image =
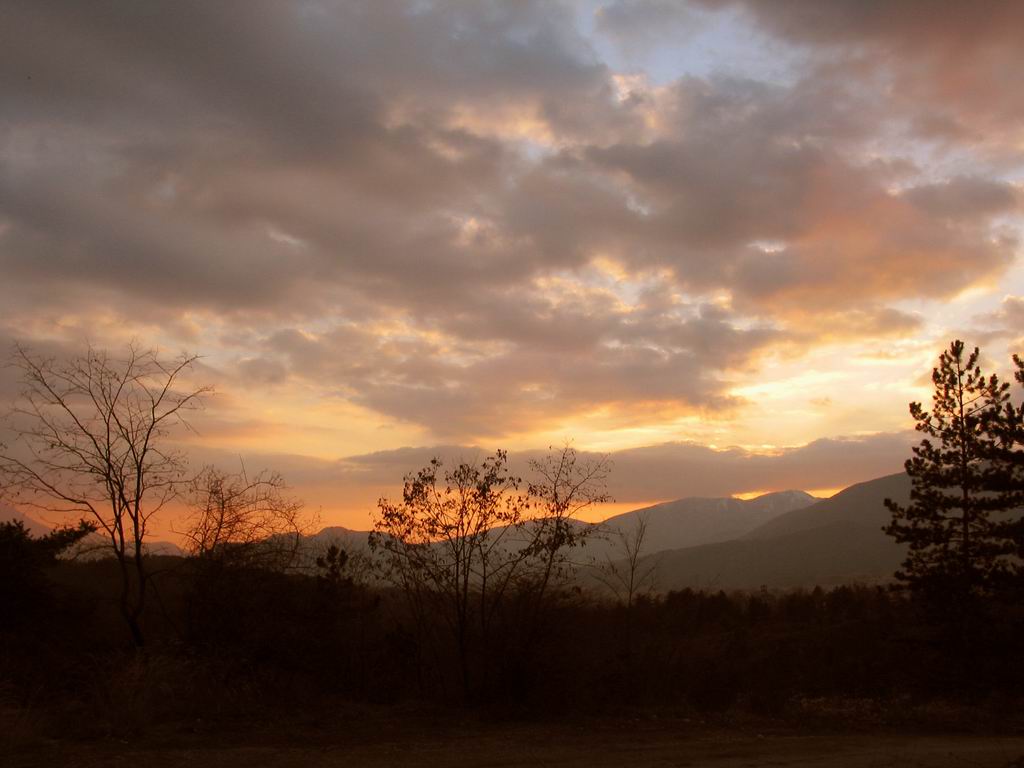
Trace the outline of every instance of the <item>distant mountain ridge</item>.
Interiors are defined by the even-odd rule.
[[[908,503],[911,486],[910,477],[903,472],[851,485],[831,498],[820,500],[803,508],[792,510],[765,523],[747,534],[747,538],[766,539],[813,529],[833,522],[848,522],[878,530],[890,521],[892,515],[884,505],[884,498],[891,498],[903,504]]]
[[[877,583],[890,581],[896,569],[905,556],[905,549],[881,530],[891,517],[884,505],[885,497],[905,504],[909,499],[910,481],[906,474],[895,474],[851,486],[833,497],[781,514],[733,541],[652,553],[644,558],[644,563],[656,565],[658,575],[658,589],[665,590],[684,588],[747,589],[765,586],[782,588],[837,585],[854,582]]]
[[[47,535],[53,530],[54,526],[49,524],[6,504],[0,503],[0,522],[13,521],[21,521],[31,536],[37,538]],[[76,551],[92,557],[102,556],[110,545],[110,540],[101,531],[90,535],[76,547]],[[153,555],[181,556],[185,552],[176,544],[169,541],[157,539],[147,539],[143,546],[143,551]]]
[[[648,541],[660,550],[728,540],[744,534],[780,515],[812,504],[819,500],[803,491],[792,490],[765,494],[754,499],[746,500],[729,497],[688,497],[622,513],[595,524],[573,521],[581,532],[592,528],[589,547],[601,548],[592,535],[601,532],[629,531],[639,516],[646,515],[648,520]],[[359,547],[366,545],[369,531],[351,529],[339,526],[329,526],[303,538],[308,542],[325,546],[334,543]]]
[[[903,504],[909,500],[910,480],[904,473],[899,473],[852,485],[829,499],[817,499],[806,492],[793,490],[765,494],[753,499],[690,497],[658,504],[610,517],[600,524],[575,523],[590,534],[578,560],[600,564],[620,556],[616,533],[631,534],[641,516],[647,520],[643,565],[654,564],[657,570],[657,589],[664,591],[686,587],[722,589],[783,588],[836,585],[850,582],[877,583],[889,581],[906,552],[881,530],[891,517],[882,500],[889,497]],[[315,557],[333,543],[354,551],[365,549],[369,532],[331,526],[303,538],[305,552]],[[51,528],[12,508],[0,504],[0,519],[22,519],[35,535],[43,535]],[[152,553],[179,554],[181,550],[169,542],[154,541],[148,546]]]
[[[0,522],[18,521],[22,523],[31,536],[38,537],[48,534],[51,530],[50,526],[6,504],[0,503]]]
[[[599,524],[598,528],[608,534],[629,533],[642,516],[648,521],[643,549],[651,553],[660,551],[722,542],[738,538],[781,515],[813,505],[818,499],[803,491],[789,490],[767,494],[747,500],[730,497],[689,497],[659,504],[614,516]],[[588,543],[587,548],[590,554],[606,554],[614,549],[614,542],[610,541],[603,545],[599,542]]]

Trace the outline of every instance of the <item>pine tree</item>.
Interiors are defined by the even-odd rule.
[[[1016,405],[1008,399],[990,421],[992,431],[997,439],[993,447],[989,491],[1003,500],[1004,508],[1010,512],[997,522],[996,532],[1002,543],[1013,590],[1010,596],[1024,594],[1024,403]],[[1024,360],[1014,354],[1015,379],[1024,386]]]
[[[931,412],[917,402],[909,404],[918,431],[926,435],[904,467],[912,480],[911,503],[905,507],[888,499],[884,502],[894,517],[884,531],[909,547],[908,555],[896,577],[915,592],[944,603],[960,604],[993,591],[1006,568],[1005,528],[992,520],[992,513],[1009,508],[1007,495],[992,489],[998,471],[993,460],[1005,440],[1005,409],[1009,403],[1008,386],[993,375],[985,377],[978,364],[979,351],[976,347],[965,359],[963,342],[956,340],[942,354],[932,376],[934,392]]]

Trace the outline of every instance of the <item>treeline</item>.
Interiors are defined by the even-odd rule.
[[[154,354],[132,351],[121,364],[96,351],[65,365],[20,353],[27,394],[14,418],[21,446],[0,451],[0,473],[13,500],[82,513],[82,523],[35,540],[18,523],[0,524],[0,714],[23,724],[38,717],[48,731],[121,734],[161,722],[236,716],[278,707],[315,713],[340,699],[387,704],[415,700],[504,716],[626,712],[645,707],[683,707],[698,712],[741,710],[782,715],[809,699],[1002,701],[1012,711],[1024,681],[1018,641],[1024,628],[1024,517],[1024,408],[1011,398],[1009,384],[981,373],[974,354],[955,341],[935,369],[933,407],[910,406],[924,439],[906,466],[914,487],[908,507],[894,505],[890,531],[911,552],[892,589],[855,586],[781,594],[653,593],[643,558],[644,521],[619,537],[620,559],[604,564],[605,593],[587,592],[576,577],[579,546],[593,529],[576,522],[585,509],[606,499],[607,460],[581,457],[569,446],[531,463],[527,482],[512,474],[501,450],[480,463],[431,464],[406,477],[400,499],[381,499],[366,551],[335,545],[309,556],[302,509],[277,474],[203,470],[189,479],[184,458],[167,447],[166,438],[206,389],[180,385],[193,358],[165,366]],[[188,557],[154,556],[146,552],[147,523],[171,500],[186,502],[192,514],[182,523]],[[100,546],[106,558],[67,559],[66,554],[87,543]],[[1017,381],[1024,385],[1024,363],[1015,358]]]
[[[795,712],[808,699],[907,700],[1014,701],[1024,687],[1024,664],[1018,651],[1024,616],[1019,605],[990,604],[980,613],[968,647],[927,604],[884,588],[856,586],[775,594],[684,591],[637,598],[631,605],[561,589],[536,610],[536,593],[516,587],[495,614],[485,643],[479,629],[468,629],[473,639],[460,649],[441,605],[417,613],[400,589],[360,585],[326,563],[316,574],[287,573],[263,567],[206,563],[196,558],[155,557],[151,562],[155,609],[146,612],[142,628],[149,640],[143,651],[127,646],[123,620],[109,596],[119,576],[115,560],[43,563],[15,601],[4,605],[0,663],[5,707],[52,735],[125,735],[166,722],[211,721],[277,711],[321,712],[341,700],[384,705],[417,702],[463,707],[497,717],[547,717],[568,714],[624,714],[652,707],[703,713],[741,710],[773,716]]]

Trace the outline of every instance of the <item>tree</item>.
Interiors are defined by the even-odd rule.
[[[610,532],[612,546],[605,556],[605,563],[597,565],[595,576],[615,597],[625,608],[625,622],[622,636],[624,651],[627,658],[632,657],[633,649],[633,609],[638,597],[650,594],[654,589],[656,577],[656,564],[644,562],[644,546],[648,531],[649,517],[645,511],[636,515],[631,528],[622,527],[614,529]]]
[[[201,398],[211,388],[188,386],[186,379],[197,357],[184,354],[168,364],[152,351],[144,351],[131,344],[122,360],[91,347],[82,355],[64,362],[36,356],[22,346],[16,347],[14,364],[22,373],[23,392],[8,416],[15,439],[11,446],[0,448],[0,472],[20,502],[51,512],[86,516],[106,539],[120,570],[118,606],[137,647],[145,643],[140,621],[144,611],[149,578],[143,550],[151,518],[179,495],[186,467],[184,455],[168,447],[167,439],[174,426],[187,426],[186,414],[201,405]]]
[[[263,471],[250,478],[243,467],[239,473],[231,474],[212,466],[206,466],[189,484],[188,502],[191,512],[183,532],[188,553],[207,563],[215,563],[222,566],[239,566],[284,569],[293,565],[300,552],[301,538],[306,530],[302,502],[286,495],[287,486],[280,474]]]
[[[612,500],[606,490],[606,483],[611,470],[611,461],[605,454],[592,458],[581,458],[574,448],[568,444],[558,451],[550,450],[544,458],[532,460],[529,465],[535,479],[529,484],[529,493],[539,514],[533,522],[533,536],[527,548],[529,555],[539,561],[534,594],[538,610],[542,604],[552,581],[570,575],[572,564],[568,557],[571,550],[584,544],[593,529],[579,524],[579,516],[589,507]]]
[[[579,545],[590,529],[577,524],[575,517],[584,509],[607,498],[603,487],[610,465],[606,458],[582,459],[568,446],[530,463],[536,479],[521,493],[521,480],[509,473],[507,453],[499,450],[479,465],[464,462],[447,471],[437,458],[421,471],[406,477],[402,501],[399,505],[382,498],[369,542],[371,549],[381,557],[385,576],[405,594],[423,640],[427,640],[431,615],[441,615],[454,641],[464,696],[469,697],[479,681],[486,684],[490,662],[499,656],[495,626],[512,594],[527,612],[517,617],[519,645],[529,645],[535,638],[540,611],[553,584],[565,577],[572,568],[566,552]]]
[[[324,553],[316,558],[315,562],[318,572],[316,577],[318,586],[321,590],[335,596],[344,591],[350,590],[353,585],[353,579],[347,575],[346,570],[350,557],[346,550],[332,542],[327,548]]]
[[[42,611],[47,600],[47,587],[43,575],[44,569],[52,564],[64,553],[96,530],[95,524],[83,520],[72,526],[59,527],[41,537],[33,538],[20,520],[0,522],[0,613],[8,627],[13,628],[28,615]]]
[[[1002,543],[1004,553],[1008,559],[1008,568],[1012,576],[1013,589],[1017,596],[1024,592],[1024,491],[1024,403],[1015,404],[1008,399],[989,422],[996,438],[991,459],[991,469],[988,490],[1004,500],[1005,508],[1014,511],[997,522],[996,532]],[[1019,355],[1013,355],[1015,380],[1024,387],[1024,362]]]
[[[529,499],[518,491],[521,481],[508,472],[506,451],[498,451],[479,465],[463,462],[448,471],[437,457],[426,467],[406,477],[400,504],[381,498],[368,545],[383,557],[384,575],[403,590],[422,633],[433,611],[439,613],[454,639],[463,696],[469,698],[474,681],[470,662],[477,657],[486,668],[492,622],[525,558],[525,553],[503,545],[514,532],[521,530]]]
[[[612,547],[605,557],[605,563],[598,567],[597,578],[625,605],[627,612],[631,610],[638,596],[648,593],[654,588],[656,569],[654,564],[644,565],[643,560],[644,548],[649,522],[647,513],[641,513],[636,516],[632,528],[617,528],[611,532]]]
[[[910,412],[916,423],[916,430],[926,435],[904,467],[912,482],[911,503],[905,507],[886,498],[885,503],[893,518],[884,531],[908,547],[908,555],[896,577],[917,593],[962,607],[973,598],[990,593],[1006,565],[998,527],[992,520],[992,513],[1008,509],[1010,501],[1006,494],[992,492],[994,471],[992,459],[999,449],[1002,415],[1008,403],[1008,386],[993,375],[986,377],[978,366],[979,351],[976,347],[965,359],[964,342],[956,340],[942,353],[932,375],[934,390],[930,412],[919,403],[910,403]]]

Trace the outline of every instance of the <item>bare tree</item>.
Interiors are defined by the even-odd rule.
[[[206,561],[215,561],[220,564],[256,566],[282,569],[293,566],[299,554],[302,536],[307,532],[302,502],[286,495],[287,486],[280,474],[262,471],[249,478],[243,467],[239,473],[231,474],[212,466],[206,466],[189,484],[188,502],[192,511],[182,532],[186,542],[186,550],[192,555]]]
[[[571,445],[566,445],[560,450],[551,450],[543,459],[530,461],[530,467],[535,477],[528,489],[537,513],[532,523],[533,537],[528,549],[530,554],[538,561],[536,592],[538,604],[542,602],[553,581],[569,576],[572,569],[570,550],[583,544],[593,527],[580,525],[579,518],[583,511],[597,504],[608,502],[612,499],[606,491],[606,483],[612,467],[609,456],[581,457]]]
[[[612,548],[605,556],[605,562],[596,568],[596,578],[625,606],[623,640],[625,655],[631,658],[633,651],[633,640],[634,606],[638,597],[650,593],[653,589],[656,576],[656,566],[643,563],[644,543],[647,535],[649,522],[647,513],[640,513],[636,517],[631,528],[618,528],[611,531]]]
[[[611,532],[612,548],[605,556],[605,563],[600,566],[597,572],[597,577],[625,606],[627,610],[632,609],[637,597],[653,590],[656,574],[656,566],[643,564],[644,544],[647,534],[649,521],[647,513],[638,513],[631,528],[617,528]]]
[[[197,358],[186,354],[166,363],[153,351],[144,351],[132,344],[122,360],[90,347],[84,354],[64,362],[36,356],[20,345],[15,350],[14,364],[22,373],[23,393],[8,416],[15,439],[10,447],[0,447],[0,473],[19,502],[55,513],[84,515],[97,524],[120,568],[119,608],[137,647],[145,642],[139,622],[145,607],[149,577],[143,552],[150,519],[179,494],[186,466],[184,455],[166,446],[166,439],[174,426],[187,426],[186,414],[201,405],[201,399],[211,388],[190,386],[185,379]]]

